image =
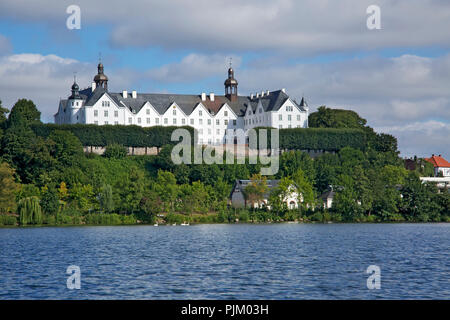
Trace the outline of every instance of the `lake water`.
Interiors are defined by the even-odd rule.
[[[273,224],[269,225],[230,225],[154,226],[8,228],[0,229],[0,299],[450,299],[450,224]],[[71,265],[78,265],[81,271],[81,290],[68,290],[66,283],[67,279],[66,268]],[[368,265],[378,265],[381,271],[381,289],[367,289]]]

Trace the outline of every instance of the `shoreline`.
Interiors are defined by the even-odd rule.
[[[282,224],[303,225],[308,225],[312,224],[321,225],[337,224],[342,225],[356,224],[357,225],[368,224],[372,225],[377,224],[449,224],[450,222],[444,221],[423,222],[419,221],[395,221],[373,222],[319,222],[315,221],[299,222],[284,221],[282,222],[232,222],[234,223],[219,222],[191,223],[186,226],[205,225],[278,225]],[[136,223],[134,224],[61,224],[49,225],[45,224],[41,225],[0,225],[0,229],[15,229],[38,228],[52,228],[81,227],[106,227],[104,226],[113,227],[136,226],[163,227],[187,227],[179,224],[174,225],[170,224],[160,224],[156,225],[149,223]]]

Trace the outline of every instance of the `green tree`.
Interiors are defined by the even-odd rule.
[[[69,191],[69,196],[71,201],[81,212],[85,213],[90,211],[95,210],[95,204],[96,202],[95,193],[92,185],[88,184],[89,185],[83,185],[77,182]]]
[[[292,176],[292,180],[296,188],[298,195],[298,201],[299,207],[305,209],[309,207],[314,207],[316,203],[316,198],[314,190],[312,185],[310,181],[302,169],[298,169]]]
[[[7,116],[6,116],[9,112],[9,110],[8,109],[3,107],[2,105],[2,101],[0,99],[0,129],[2,128],[6,121],[7,120]]]
[[[104,153],[104,157],[108,158],[117,159],[121,159],[126,157],[128,153],[128,152],[127,148],[122,145],[115,143],[116,144],[111,144],[107,145]]]
[[[286,201],[287,198],[291,196],[293,191],[292,188],[294,185],[294,181],[288,177],[284,177],[280,179],[280,180],[277,186],[273,188],[270,192],[269,199],[269,203],[272,210],[280,215],[284,215],[287,212],[288,208]]]
[[[354,181],[350,176],[346,175],[340,175],[337,180],[338,186],[336,187],[337,191],[335,196],[333,200],[332,209],[336,212],[342,215],[346,221],[357,221],[361,213],[361,209],[357,201],[358,196],[357,195],[354,188]]]
[[[301,169],[308,179],[310,181],[314,181],[315,175],[314,163],[311,157],[307,153],[299,151],[289,151],[283,153],[280,157],[280,167],[279,172],[277,176],[281,178],[282,177],[292,177],[297,170]]]
[[[19,201],[18,205],[19,217],[19,221],[21,225],[34,224],[42,224],[43,218],[41,207],[39,203],[39,198],[35,197],[28,197]]]
[[[83,148],[80,141],[75,135],[68,131],[60,130],[54,130],[50,135],[47,141],[48,145],[50,145],[50,153],[60,166],[65,167],[72,167],[77,165],[81,158],[83,154]]]
[[[175,208],[175,202],[177,198],[178,191],[178,187],[176,183],[176,179],[174,175],[169,171],[159,170],[158,173],[157,178],[153,186],[153,188],[159,196],[162,202],[163,207],[164,211],[169,212],[173,212]]]
[[[40,119],[41,113],[36,107],[33,101],[25,99],[19,99],[12,108],[8,118],[8,127],[15,126],[21,126],[25,125],[28,126],[36,123],[40,123]]]
[[[27,126],[14,126],[7,129],[4,134],[2,143],[3,149],[3,157],[10,165],[14,167],[22,182],[27,183],[34,183],[39,182],[39,176],[45,172],[50,170],[55,165],[55,161],[50,154],[48,149],[48,145],[44,139],[35,135]]]
[[[51,215],[55,215],[58,213],[60,206],[59,198],[57,190],[53,187],[46,187],[42,193],[42,195],[40,203],[41,207],[44,212],[45,213]]]
[[[12,212],[16,209],[16,205],[15,194],[19,188],[19,184],[15,183],[14,176],[14,169],[10,167],[7,163],[4,162],[0,164],[0,213]]]
[[[109,213],[113,211],[114,209],[113,189],[110,185],[106,184],[104,185],[103,185],[100,193],[99,196],[100,209],[105,212]]]
[[[362,128],[366,125],[367,121],[359,116],[356,112],[350,110],[336,109],[327,108],[326,106],[322,106],[318,108],[318,111],[314,112],[309,115],[308,123],[310,127],[321,128]]]

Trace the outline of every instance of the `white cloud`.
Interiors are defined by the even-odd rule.
[[[232,58],[233,66],[235,67],[239,67],[241,63],[241,58],[234,55],[221,55],[217,54],[211,55],[193,54],[189,54],[178,63],[171,63],[148,71],[147,76],[152,80],[165,83],[187,83],[204,79],[219,74],[223,74],[230,57]]]
[[[376,128],[377,131],[389,133],[397,137],[400,149],[403,156],[410,157],[416,155],[420,157],[428,157],[434,154],[441,154],[445,159],[450,159],[450,123],[430,120],[425,122],[415,122],[400,126],[384,127]]]
[[[368,120],[369,125],[383,131],[398,136],[400,150],[406,155],[427,155],[431,153],[444,153],[450,151],[450,134],[449,130],[450,116],[450,55],[434,58],[426,58],[408,55],[394,58],[370,57],[338,62],[307,64],[286,64],[275,59],[256,60],[235,70],[236,77],[239,82],[239,93],[244,94],[286,88],[289,94],[298,99],[304,94],[313,112],[320,104],[335,108],[352,109]],[[219,79],[226,76],[226,69],[223,65],[223,59],[217,59],[217,65],[212,62],[217,58],[195,55],[190,55],[179,63],[170,64],[148,72],[153,75],[158,74],[157,80],[167,83],[184,83],[184,76],[188,80],[202,80],[201,74],[207,77],[215,75]],[[198,75],[194,79],[188,75]],[[220,81],[217,86],[223,86]]]
[[[201,0],[194,1],[176,0],[165,1],[131,0],[126,2],[106,0],[96,1],[80,0],[76,3],[81,7],[82,29],[94,24],[105,23],[111,26],[110,43],[116,46],[123,47],[133,46],[140,47],[154,46],[169,49],[179,48],[207,52],[241,52],[270,50],[288,53],[294,56],[301,56],[319,53],[330,53],[398,47],[412,47],[447,46],[450,35],[450,5],[449,1],[431,0],[412,0],[404,1],[378,0],[377,5],[381,6],[381,30],[368,30],[366,26],[366,8],[373,4],[373,0],[306,0],[302,1],[286,0],[249,0],[245,1],[231,0],[223,1]],[[65,21],[68,16],[65,11],[71,0],[54,1],[50,0],[31,1],[25,0],[3,0],[0,4],[0,17],[28,22],[33,21],[44,22],[52,25],[52,29],[65,27]]]
[[[77,82],[82,89],[90,86],[92,79],[96,73],[96,66],[91,64],[83,63],[76,60],[59,57],[55,55],[25,54],[18,54],[0,57],[0,98],[4,106],[10,109],[18,99],[24,98],[33,100],[42,114],[42,120],[45,122],[53,121],[53,115],[57,110],[59,98],[66,98],[70,93],[70,88],[73,82],[73,74],[77,71]],[[113,87],[118,89],[129,84],[130,75],[125,72],[117,72],[119,73],[110,72],[107,76],[114,77],[114,82]]]

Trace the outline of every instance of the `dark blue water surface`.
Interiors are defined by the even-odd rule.
[[[274,224],[270,225],[231,225],[82,227],[48,228],[22,228],[0,229],[0,299],[350,299],[450,299],[450,224]],[[369,290],[366,283],[368,275],[365,271],[369,265],[378,265],[381,269],[381,290]],[[66,283],[68,276],[65,271],[70,264],[81,268],[81,290],[68,290]]]

